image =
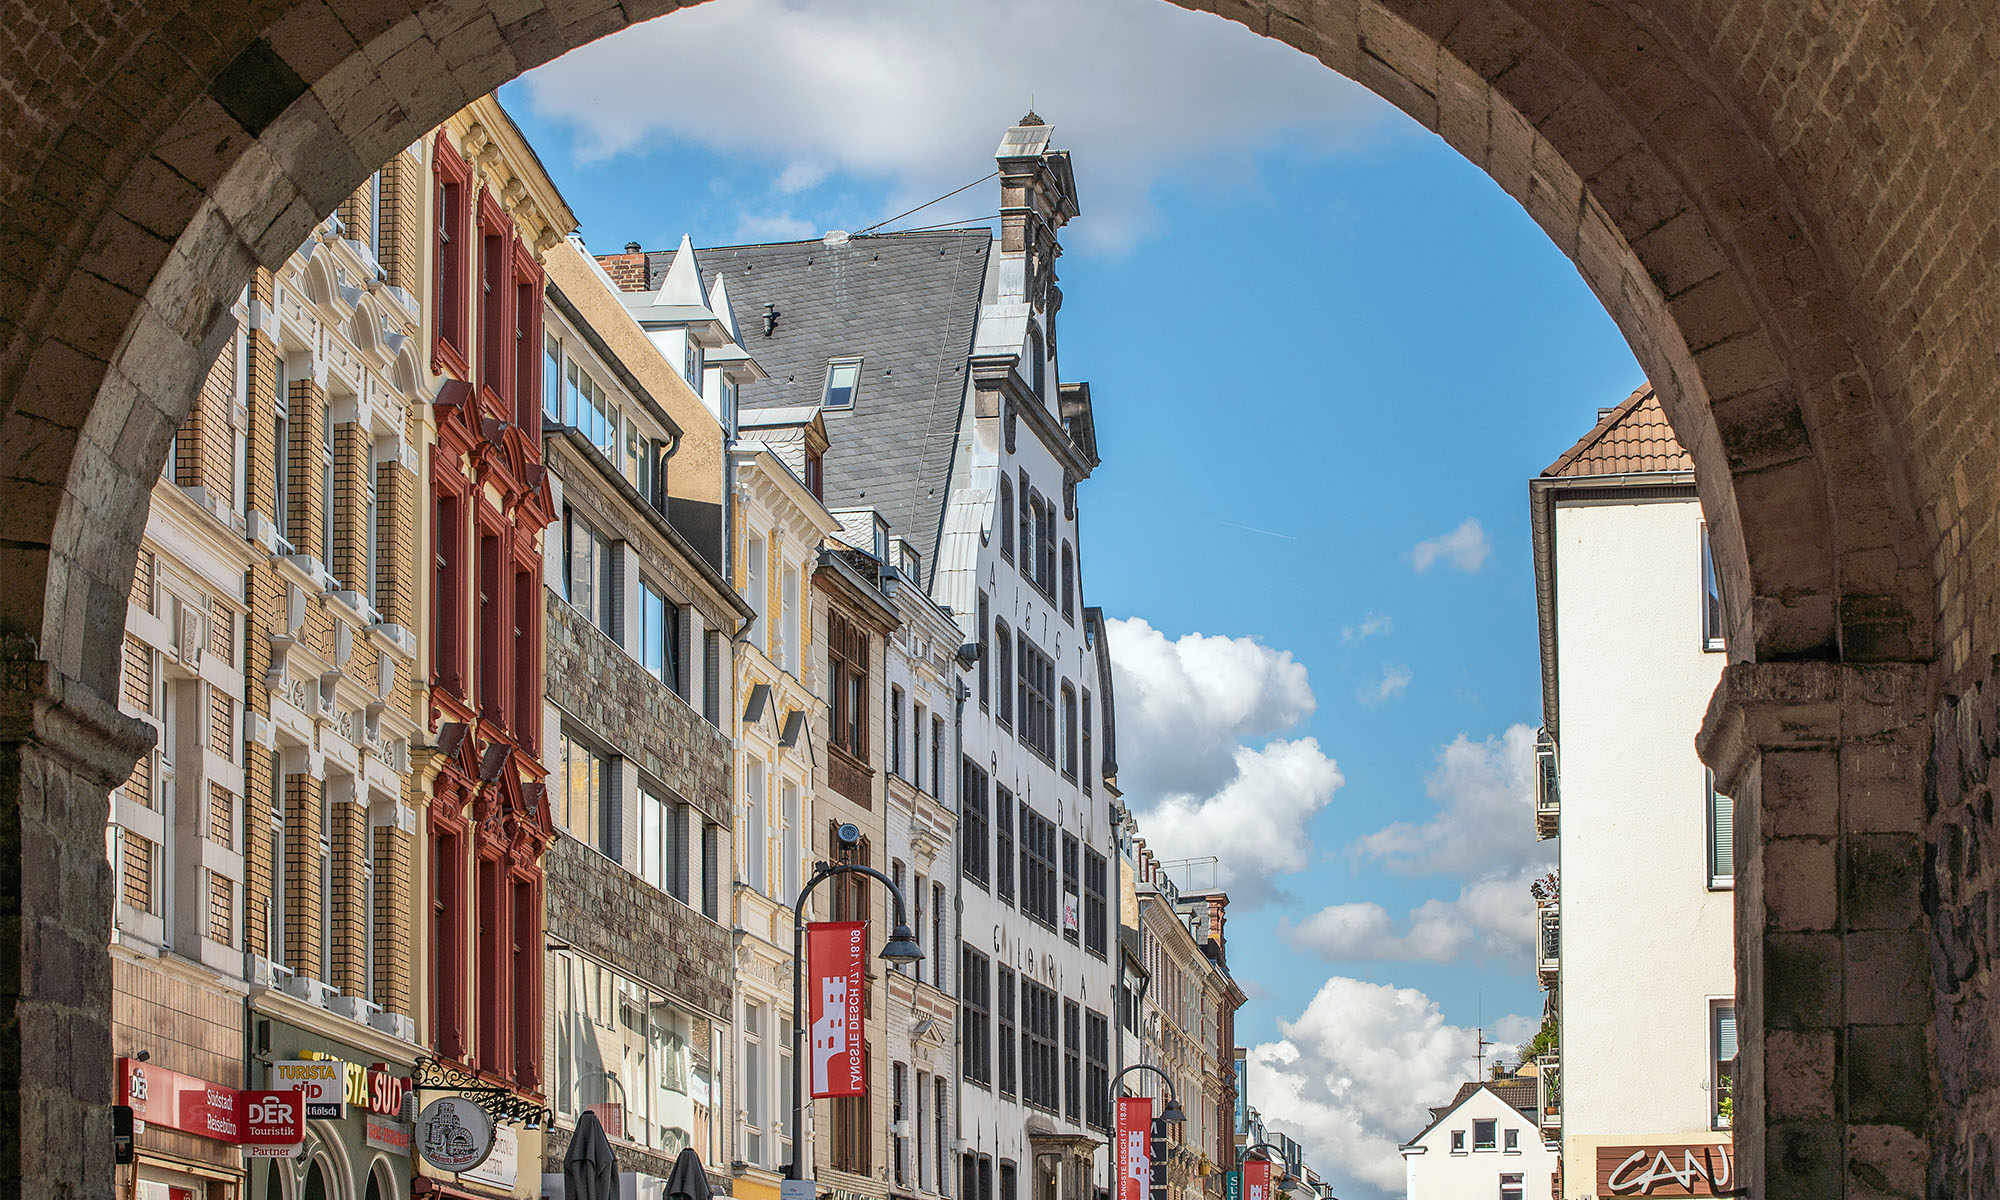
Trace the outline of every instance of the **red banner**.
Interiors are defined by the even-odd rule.
[[[807,938],[809,1005],[811,1017],[811,1096],[816,1098],[866,1095],[866,1050],[864,1040],[863,1012],[866,922],[822,922],[809,925]]]
[[[136,1120],[226,1142],[238,1142],[241,1133],[237,1108],[237,1090],[130,1058],[119,1058],[117,1065],[117,1102],[131,1106]]]
[[[1244,1200],[1273,1200],[1272,1183],[1272,1165],[1268,1160],[1253,1158],[1243,1163],[1243,1184]]]
[[[1114,1163],[1116,1174],[1115,1200],[1146,1200],[1150,1183],[1151,1167],[1148,1149],[1153,1102],[1150,1097],[1124,1097],[1117,1100]]]

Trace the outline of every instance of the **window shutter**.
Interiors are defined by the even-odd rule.
[[[1711,784],[1711,812],[1712,876],[1716,881],[1733,880],[1734,870],[1733,837],[1733,798],[1714,791]]]
[[[1716,1020],[1716,1057],[1719,1062],[1727,1062],[1736,1058],[1738,1054],[1738,1043],[1736,1013],[1733,1006],[1718,1008]]]
[[[704,663],[703,714],[713,724],[720,726],[721,688],[721,659],[719,634],[711,629],[704,634]]]

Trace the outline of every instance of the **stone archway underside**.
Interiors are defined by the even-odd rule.
[[[1736,659],[1711,711],[1703,752],[1738,792],[1746,831],[1738,937],[1745,1041],[1739,1140],[1749,1178],[1767,1196],[1984,1195],[2000,1187],[2000,985],[1994,980],[1990,792],[2000,631],[2000,356],[2000,19],[1980,0],[1184,0],[1296,47],[1387,97],[1490,173],[1570,256],[1632,343],[1696,460],[1723,571]],[[277,262],[377,164],[468,101],[575,46],[677,7],[671,0],[271,0],[187,10],[120,0],[14,0],[0,42],[0,657],[0,897],[10,918],[0,974],[0,1181],[43,1195],[108,1195],[105,952],[111,885],[101,848],[106,793],[143,744],[114,709],[119,628],[151,483],[253,265]]]

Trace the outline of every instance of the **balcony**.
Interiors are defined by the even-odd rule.
[[[1546,1139],[1551,1139],[1561,1130],[1561,1080],[1559,1054],[1539,1055],[1536,1060],[1538,1084],[1538,1095],[1539,1123]]]
[[[1552,903],[1539,909],[1539,935],[1537,945],[1537,965],[1540,982],[1545,989],[1556,985],[1560,966],[1560,929],[1559,906]]]
[[[1536,830],[1539,839],[1554,838],[1559,833],[1560,798],[1560,784],[1556,744],[1545,729],[1538,733],[1536,748],[1536,785],[1535,808]]]

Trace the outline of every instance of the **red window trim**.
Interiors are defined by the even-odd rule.
[[[492,594],[487,595],[475,625],[479,634],[475,648],[474,679],[483,728],[493,725],[510,734],[515,726],[510,694],[512,686],[511,622],[513,579],[510,529],[503,515],[490,502],[482,490],[475,507],[473,535],[474,587],[484,592],[487,586],[482,544],[487,537],[493,538]]]
[[[475,271],[477,310],[476,372],[482,397],[498,401],[500,412],[493,414],[509,421],[516,420],[512,383],[514,356],[509,340],[516,327],[513,320],[513,243],[517,236],[512,223],[495,198],[490,186],[480,190],[477,206],[478,242]],[[497,258],[489,261],[489,243],[497,243]]]
[[[436,324],[432,365],[434,373],[470,378],[467,354],[468,257],[465,253],[469,233],[470,197],[472,178],[470,167],[440,130],[436,136],[433,156],[434,198],[439,208],[435,215],[433,245],[433,311]],[[447,185],[458,187],[460,203],[448,211],[444,206]],[[457,237],[447,252],[446,239],[456,225]],[[447,263],[455,263],[454,278],[447,278]],[[451,310],[455,318],[447,324],[444,315]],[[446,301],[456,298],[455,310]]]
[[[544,274],[526,243],[516,237],[513,248],[515,354],[514,358],[515,420],[538,446],[540,441]]]
[[[432,449],[431,495],[432,515],[432,560],[429,565],[433,584],[432,606],[433,612],[432,686],[446,695],[464,701],[470,698],[467,692],[468,666],[466,591],[470,578],[467,569],[470,487],[459,471],[454,456],[435,445]],[[456,529],[447,531],[441,508],[447,498],[457,503]],[[442,540],[454,534],[448,553]],[[442,552],[446,563],[441,571],[437,563]],[[453,586],[444,586],[447,577]]]

